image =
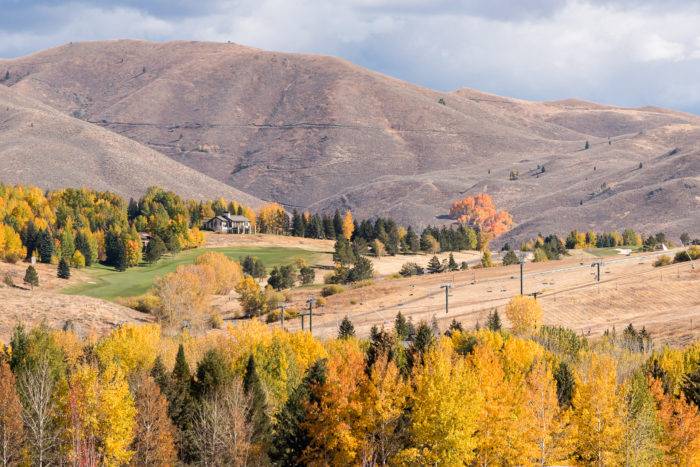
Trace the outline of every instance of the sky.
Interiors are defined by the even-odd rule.
[[[0,0],[0,57],[10,58],[69,42],[110,39],[184,40],[229,41],[270,50],[326,54],[342,57],[360,65],[414,83],[446,92],[465,86],[502,95],[533,100],[581,99],[624,106],[658,106],[700,113],[700,0],[206,0]]]

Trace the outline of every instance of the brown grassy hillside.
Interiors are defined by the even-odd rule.
[[[453,199],[480,191],[492,193],[497,203],[511,211],[519,225],[514,235],[582,228],[608,229],[632,226],[647,232],[663,229],[672,234],[687,230],[697,233],[700,208],[700,118],[655,108],[625,109],[572,100],[540,103],[504,98],[466,89],[444,94],[397,80],[331,57],[268,52],[239,45],[189,42],[152,43],[133,40],[70,44],[14,60],[0,62],[0,76],[11,72],[5,83],[18,92],[35,97],[65,113],[95,123],[140,142],[210,176],[259,197],[281,201],[289,207],[318,209],[352,208],[358,216],[389,215],[414,224],[438,223]],[[520,180],[508,181],[510,169],[519,170]],[[538,174],[537,166],[545,165],[546,173]],[[585,140],[592,148],[583,152]]]
[[[127,197],[137,197],[143,194],[149,186],[157,185],[177,192],[186,197],[213,199],[221,196],[256,205],[260,202],[252,197],[174,161],[160,153],[148,148],[137,142],[94,125],[68,116],[4,86],[0,86],[0,182],[30,184],[46,188],[85,187],[113,191]]]

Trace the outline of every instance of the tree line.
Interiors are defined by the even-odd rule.
[[[288,333],[253,320],[212,335],[164,334],[158,325],[123,325],[101,338],[81,339],[69,329],[58,331],[40,326],[29,331],[18,325],[0,356],[0,457],[6,465],[98,464],[171,465],[177,462],[196,465],[358,465],[497,464],[694,465],[700,461],[700,344],[654,350],[651,335],[630,325],[618,334],[614,329],[597,339],[587,339],[566,328],[541,325],[542,313],[536,300],[517,296],[504,310],[511,328],[507,331],[495,310],[484,325],[469,330],[456,320],[442,333],[436,321],[415,323],[399,313],[390,328],[373,327],[368,338],[358,338],[349,317],[340,324],[338,338],[320,342],[307,332]]]

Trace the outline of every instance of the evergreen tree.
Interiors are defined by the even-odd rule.
[[[200,400],[215,393],[221,388],[230,383],[233,377],[225,358],[218,349],[209,349],[198,363],[195,378],[192,384],[192,391],[194,396]]]
[[[305,228],[303,216],[294,208],[292,215],[292,235],[298,237],[304,237]]]
[[[354,266],[349,272],[348,277],[351,282],[354,282],[373,278],[374,272],[372,262],[367,258],[363,256],[359,256],[355,261]]]
[[[196,461],[194,445],[192,438],[192,431],[193,419],[195,411],[195,405],[190,392],[191,384],[191,376],[190,369],[185,357],[183,344],[179,345],[174,368],[171,377],[171,387],[167,394],[169,403],[168,409],[168,413],[178,431],[178,435],[176,441],[179,457],[183,462],[190,463]]]
[[[399,251],[400,240],[398,228],[394,223],[388,233],[387,240],[385,246],[387,253],[391,256],[395,256]]]
[[[430,260],[427,266],[427,268],[428,272],[432,274],[439,273],[443,271],[442,264],[438,258],[437,256],[433,256]]]
[[[96,256],[97,252],[96,244],[91,246],[91,240],[88,236],[87,233],[80,229],[77,234],[75,240],[75,245],[76,251],[79,251],[85,259],[85,265],[90,266],[97,260]]]
[[[37,245],[39,254],[39,259],[41,263],[50,264],[54,251],[54,244],[53,239],[51,235],[47,230],[44,229],[39,232]]]
[[[336,210],[333,217],[333,225],[335,233],[335,238],[339,238],[344,235],[343,234],[343,220],[340,213],[339,209],[336,209]]]
[[[411,346],[409,354],[409,362],[411,367],[415,366],[418,363],[423,364],[423,359],[426,352],[435,344],[436,340],[435,333],[431,326],[424,321],[421,321],[416,329],[416,333]]]
[[[39,232],[36,228],[34,222],[30,220],[26,226],[23,230],[21,234],[21,238],[22,242],[26,248],[26,255],[25,259],[30,260],[38,246]]]
[[[150,372],[150,375],[154,380],[159,387],[162,393],[167,397],[170,389],[171,383],[170,376],[167,372],[166,368],[159,354],[155,360],[152,368]]]
[[[145,251],[144,259],[147,263],[151,264],[157,262],[167,250],[165,244],[160,237],[156,235],[150,240],[146,246]]]
[[[333,256],[333,260],[338,263],[342,265],[346,265],[354,262],[356,258],[351,244],[342,235],[338,237],[335,243]]]
[[[403,341],[408,340],[411,331],[408,322],[402,313],[399,311],[396,316],[394,323],[394,327],[396,335],[398,339]]]
[[[700,407],[700,365],[696,365],[695,370],[686,375],[684,383],[682,390],[687,400],[694,403],[696,407]]]
[[[386,355],[388,360],[393,360],[394,356],[394,347],[395,341],[394,337],[383,328],[378,329],[376,325],[370,329],[370,344],[367,350],[366,365],[366,370],[367,374],[370,374],[373,365],[382,355]]]
[[[463,328],[462,323],[453,318],[452,322],[451,322],[447,331],[446,330],[446,335],[450,336],[452,333],[457,332],[463,332]]]
[[[267,395],[262,382],[257,371],[255,360],[252,353],[249,357],[246,367],[243,380],[243,389],[250,402],[250,406],[247,415],[247,421],[252,427],[252,441],[262,447],[261,452],[266,452],[269,447],[272,437],[272,429],[270,417],[268,413],[268,408]]]
[[[459,269],[459,267],[454,258],[453,254],[451,252],[449,255],[448,265],[448,269],[451,271],[455,271]]]
[[[36,270],[33,265],[29,265],[26,270],[24,278],[24,282],[29,285],[32,290],[35,286],[39,286],[39,278]]]
[[[504,254],[503,261],[503,265],[505,266],[512,265],[520,263],[519,262],[518,256],[516,255],[514,251],[510,250],[509,249],[505,255]]]
[[[75,251],[75,240],[72,229],[70,225],[65,227],[60,234],[60,247],[61,256],[69,261],[72,257]]]
[[[339,327],[338,338],[341,339],[348,339],[355,336],[355,331],[354,326],[348,316],[346,315],[343,319]]]
[[[30,343],[27,333],[23,325],[19,324],[14,328],[10,343],[10,347],[12,351],[9,361],[10,366],[13,372],[16,374],[24,367],[28,359]]]
[[[499,313],[495,308],[492,313],[489,314],[487,320],[486,325],[487,329],[491,330],[496,332],[502,330],[502,325]]]
[[[69,279],[71,274],[70,271],[70,267],[68,262],[65,258],[61,257],[58,264],[57,273],[57,277],[63,279]]]
[[[322,218],[323,227],[324,231],[324,237],[327,239],[336,239],[336,233],[333,221],[333,219],[325,215]]]
[[[560,407],[563,409],[570,408],[575,386],[574,374],[570,367],[567,363],[562,361],[555,370],[553,375],[556,383],[557,393],[557,397]]]
[[[128,219],[129,221],[133,221],[134,219],[140,215],[140,209],[138,203],[132,198],[131,197],[128,204],[127,213]]]
[[[274,430],[275,434],[270,451],[270,458],[275,465],[302,465],[301,458],[304,451],[310,444],[311,438],[306,425],[307,415],[306,409],[309,403],[315,402],[314,389],[325,384],[327,369],[327,363],[324,358],[315,362],[308,370],[302,382],[291,394],[278,415]]]

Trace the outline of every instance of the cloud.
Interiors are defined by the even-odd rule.
[[[155,40],[183,39],[229,41],[272,50],[338,55],[359,64],[419,84],[447,91],[466,86],[509,96],[545,100],[573,97],[628,106],[657,105],[683,109],[700,113],[700,97],[695,80],[700,73],[700,4],[689,0],[337,0],[330,2],[319,0],[149,0],[86,0],[60,3],[49,0],[0,0],[5,13],[0,18],[0,56],[15,56],[70,41],[117,38],[141,38]]]

